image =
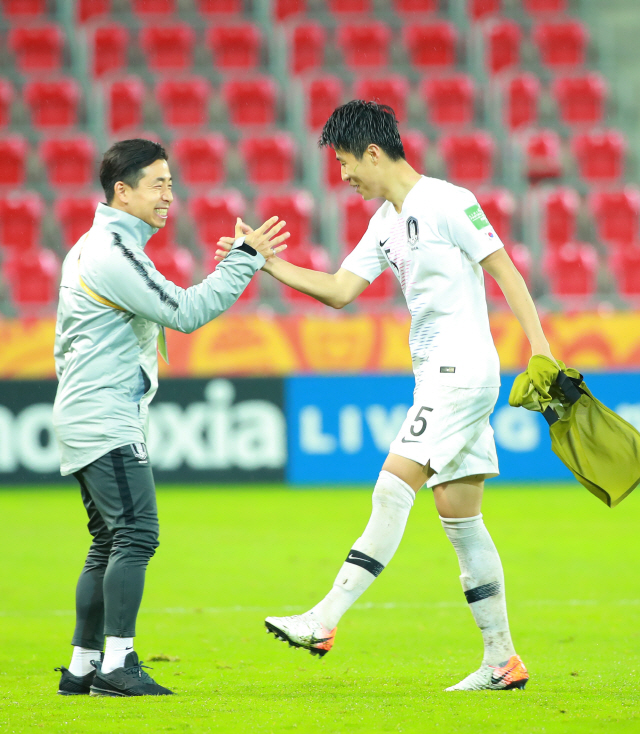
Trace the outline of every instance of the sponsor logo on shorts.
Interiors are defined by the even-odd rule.
[[[421,441],[417,440],[410,440],[403,437],[401,440],[402,443],[417,443]]]
[[[480,206],[476,204],[464,210],[473,225],[479,230],[489,226],[489,222],[486,216]]]
[[[134,456],[139,462],[146,462],[148,458],[147,449],[145,443],[132,443],[131,445]]]
[[[456,372],[456,367],[454,366],[441,366],[440,369],[440,373],[447,373],[452,374]]]

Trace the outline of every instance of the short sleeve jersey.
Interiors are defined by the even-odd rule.
[[[499,360],[490,331],[482,268],[478,263],[503,245],[471,192],[439,179],[422,177],[406,196],[400,214],[388,200],[375,213],[363,238],[343,262],[342,267],[371,282],[390,266],[400,282],[411,316],[409,343],[417,388],[425,380],[461,387],[496,387],[500,385]]]

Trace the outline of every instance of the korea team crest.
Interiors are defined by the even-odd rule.
[[[132,443],[131,445],[134,456],[138,461],[142,462],[146,461],[148,457],[146,445],[143,443]]]
[[[418,222],[415,217],[412,216],[407,219],[406,223],[407,237],[408,243],[411,250],[416,250],[418,245],[419,235]]]

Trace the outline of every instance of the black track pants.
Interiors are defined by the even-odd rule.
[[[75,473],[80,484],[83,501],[89,517],[88,527],[93,539],[76,591],[76,627],[71,644],[91,649],[103,650],[104,636],[135,637],[135,622],[142,598],[146,568],[158,545],[158,522],[154,480],[144,444],[129,444],[112,451]]]

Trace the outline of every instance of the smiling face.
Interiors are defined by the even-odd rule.
[[[134,187],[120,181],[114,185],[115,195],[111,205],[141,219],[152,227],[157,228],[162,228],[166,225],[169,208],[173,199],[171,174],[166,160],[159,159],[142,169],[143,176]]]
[[[343,181],[348,182],[350,186],[366,200],[374,199],[380,196],[380,168],[377,164],[379,160],[379,150],[377,146],[371,144],[359,160],[355,155],[338,149],[335,151],[336,157],[341,166],[341,177]]]

